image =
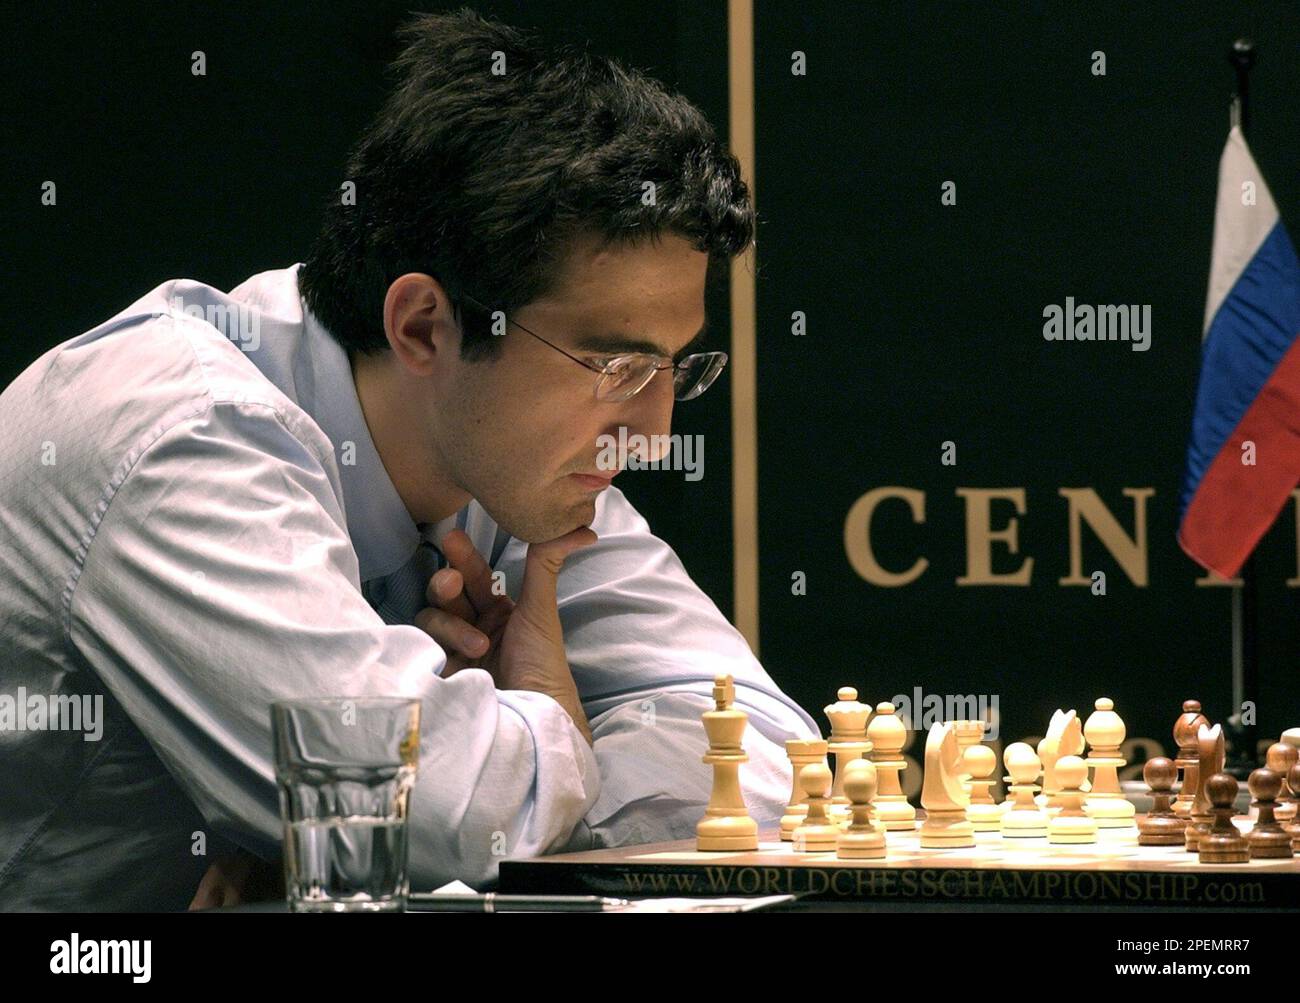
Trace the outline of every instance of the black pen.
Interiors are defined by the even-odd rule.
[[[418,892],[407,895],[407,911],[436,911],[490,913],[504,911],[592,912],[615,911],[628,908],[629,900],[588,895],[519,895],[494,893],[472,894],[423,893]]]

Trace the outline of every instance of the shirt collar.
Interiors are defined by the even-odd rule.
[[[434,526],[416,526],[383,464],[365,421],[347,352],[302,302],[304,333],[303,344],[310,381],[299,380],[300,406],[307,410],[335,446],[343,493],[348,532],[359,561],[360,578],[363,582],[391,574],[406,563],[416,551],[422,537],[433,539]]]

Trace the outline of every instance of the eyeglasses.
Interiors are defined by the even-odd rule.
[[[598,374],[595,390],[596,399],[607,402],[620,402],[628,400],[646,387],[659,370],[673,370],[674,396],[677,401],[688,401],[701,395],[713,384],[729,359],[726,352],[694,353],[675,363],[663,356],[640,353],[621,354],[609,357],[597,366],[573,355],[508,317],[507,321],[584,367]],[[490,313],[489,308],[466,293],[463,297],[483,312]]]

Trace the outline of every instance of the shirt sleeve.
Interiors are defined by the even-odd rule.
[[[558,579],[559,608],[568,658],[590,722],[603,781],[601,793],[567,848],[575,849],[691,838],[708,804],[712,786],[712,769],[702,761],[708,745],[701,714],[715,706],[711,696],[715,675],[729,672],[735,680],[735,705],[750,715],[743,741],[749,760],[741,766],[742,788],[750,814],[762,828],[777,825],[791,793],[792,772],[784,747],[786,739],[821,737],[815,722],[769,677],[744,638],[694,582],[668,544],[656,536],[619,489],[611,487],[601,493],[593,525],[599,542],[569,555]],[[508,583],[514,588],[524,553],[523,544],[513,539],[501,556]]]
[[[360,594],[358,563],[329,473],[328,439],[291,431],[293,421],[268,404],[218,401],[170,425],[127,457],[98,511],[66,609],[69,641],[105,683],[213,828],[259,853],[278,853],[282,834],[271,744],[269,705],[278,700],[310,697],[408,696],[422,700],[419,769],[410,802],[410,875],[413,887],[428,889],[456,878],[481,886],[494,880],[501,857],[542,855],[565,844],[600,793],[597,759],[565,711],[548,696],[524,691],[497,691],[488,672],[471,668],[441,679],[446,653],[417,626],[385,624]]]

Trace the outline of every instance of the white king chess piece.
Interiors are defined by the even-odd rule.
[[[739,778],[739,766],[748,760],[741,743],[748,717],[746,713],[734,707],[734,683],[730,674],[716,676],[713,692],[716,707],[702,715],[710,746],[702,761],[713,766],[714,773],[712,793],[705,817],[697,824],[697,851],[733,851],[756,850],[758,846],[758,825],[748,814]]]

